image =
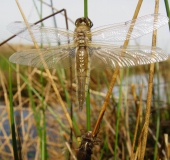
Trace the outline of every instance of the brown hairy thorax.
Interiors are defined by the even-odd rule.
[[[83,18],[79,18],[75,21],[75,25],[76,27],[74,33],[74,41],[77,45],[78,46],[86,46],[89,40],[91,40],[91,35],[89,31],[90,31],[90,29],[93,25],[93,24],[89,18],[87,18],[81,17]]]

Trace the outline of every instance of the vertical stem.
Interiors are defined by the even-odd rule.
[[[11,71],[11,66],[9,66],[9,92],[10,106],[10,123],[11,127],[12,139],[12,143],[14,155],[14,159],[17,160],[19,160],[18,156],[17,147],[16,135],[15,128],[14,117],[13,102],[12,88],[12,84]]]
[[[97,121],[93,130],[93,136],[97,136],[97,132],[99,128],[101,121],[105,112],[106,108],[108,104],[109,99],[112,92],[112,90],[114,86],[116,79],[117,76],[119,72],[120,67],[118,66],[116,66],[115,70],[112,77],[109,87],[106,97],[99,115]],[[139,0],[134,14],[133,19],[137,17],[142,3],[143,1],[144,0]],[[128,33],[127,37],[131,34],[133,27],[130,27],[129,31],[128,29]],[[124,47],[126,48],[128,44],[129,40],[126,40],[124,43]]]
[[[146,147],[148,132],[149,125],[150,113],[151,106],[152,94],[153,85],[154,69],[154,64],[153,62],[150,66],[149,79],[147,99],[146,108],[145,120],[144,129],[142,136],[141,149],[140,160],[143,160],[144,158]],[[152,46],[156,46],[156,38],[157,32],[155,29],[153,32],[152,42]],[[155,10],[154,12],[155,14],[158,13],[159,4],[159,0],[156,0],[155,3]]]
[[[33,0],[33,3],[37,13],[40,18],[40,12],[39,14],[38,8],[36,4],[35,0]]]
[[[54,15],[53,17],[54,25],[57,29],[57,23]],[[50,0],[51,4],[52,7],[53,5],[53,0]],[[54,8],[50,8],[52,9],[52,13],[54,13]]]
[[[84,0],[84,17],[88,17],[88,0]]]
[[[158,97],[156,98],[158,102],[156,104],[156,110],[157,108],[156,113],[156,139],[154,151],[154,160],[158,159],[157,158],[158,146],[159,133],[160,129],[160,111],[158,107],[159,107],[160,101],[160,93],[159,86],[160,82],[159,73],[159,63],[156,63],[156,67],[157,81],[157,93]]]
[[[131,152],[130,160],[133,160],[133,155],[135,147],[136,139],[139,128],[138,127],[140,122],[140,118],[142,115],[141,116],[142,110],[142,95],[143,91],[142,93],[143,85],[144,85],[142,81],[142,85],[140,91],[140,98],[139,96],[140,101],[138,105],[137,114],[136,122],[134,134],[133,142]]]
[[[47,158],[46,142],[46,114],[45,116],[46,107],[44,103],[45,99],[44,98],[43,92],[44,94],[44,85],[42,73],[44,72],[41,71],[40,81],[41,83],[42,101],[42,110],[40,110],[40,113],[42,117],[41,116],[42,120],[41,119],[42,123],[40,126],[42,128],[41,133],[42,131],[41,136],[41,148],[42,146],[41,151],[41,155],[42,155],[41,159],[44,160]]]
[[[114,152],[114,160],[117,160],[117,151],[118,139],[119,127],[120,113],[121,109],[119,108],[121,108],[122,100],[122,88],[123,74],[123,70],[121,70],[120,75],[120,82],[119,95],[119,99],[117,111],[116,124],[116,135],[115,139]]]
[[[47,158],[46,142],[46,117],[45,113],[46,107],[44,104],[44,98],[43,94],[44,90],[43,82],[42,69],[41,71],[41,75],[40,80],[41,84],[42,96],[42,110],[40,110],[41,120],[40,127],[42,128],[41,133],[40,142],[41,140],[41,159],[44,160]],[[42,0],[40,2],[40,19],[42,19],[43,9]],[[41,43],[41,48],[43,47],[43,43]],[[41,22],[41,26],[43,26],[43,22]]]
[[[87,117],[86,121],[87,125],[87,129],[89,132],[91,128],[90,123],[90,94],[88,89],[86,100],[86,119]]]
[[[170,12],[168,0],[164,0],[166,9],[167,15],[170,19]],[[170,28],[170,20],[169,22],[169,30]]]
[[[56,86],[49,70],[47,69],[45,69],[46,72],[49,78],[51,84],[58,99],[59,103],[60,103],[66,117],[68,121],[71,128],[73,127],[72,121],[69,115],[64,103],[58,90]],[[34,37],[30,29],[30,27],[27,20],[21,7],[18,1],[19,0],[15,0],[17,4],[22,16],[27,27],[29,33],[34,44],[35,48],[36,48],[41,61],[42,61],[44,68],[47,68],[46,64],[42,56],[37,43],[36,42]]]
[[[42,0],[40,2],[40,19],[42,19]]]
[[[86,118],[87,130],[89,131],[91,127],[90,126],[90,94],[89,90],[88,90],[86,98]],[[88,17],[88,0],[84,0],[84,17]]]

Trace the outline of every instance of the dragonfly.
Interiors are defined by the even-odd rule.
[[[153,63],[163,61],[167,59],[168,55],[161,48],[157,47],[145,46],[139,45],[135,45],[124,47],[123,45],[119,45],[113,44],[116,42],[135,39],[140,37],[153,31],[167,24],[169,21],[168,17],[160,14],[151,14],[149,15],[143,16],[136,19],[125,22],[102,26],[97,28],[91,29],[93,25],[92,21],[88,18],[78,18],[75,22],[75,30],[73,31],[65,29],[47,27],[43,27],[36,25],[30,23],[28,28],[24,22],[18,21],[10,23],[7,27],[8,30],[16,35],[29,41],[33,41],[33,38],[37,43],[55,44],[55,46],[51,46],[47,48],[39,49],[40,50],[34,49],[16,52],[9,59],[9,61],[15,63],[34,67],[38,68],[49,69],[63,68],[65,69],[74,66],[75,68],[75,77],[77,86],[76,90],[77,102],[80,110],[82,110],[85,100],[89,86],[90,74],[90,70],[93,68],[106,68],[115,69],[116,65],[121,68]],[[40,59],[39,51],[42,54]],[[131,28],[133,28],[131,33]]]

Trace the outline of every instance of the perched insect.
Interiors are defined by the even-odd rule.
[[[98,145],[100,143],[100,139],[96,137],[93,137],[92,132],[93,131],[89,131],[87,132],[81,136],[82,140],[80,145],[79,148],[77,155],[77,159],[80,160],[91,160],[92,150],[94,146],[94,145]]]
[[[93,67],[98,67],[102,68],[107,67],[113,69],[117,66],[124,67],[146,64],[167,60],[168,56],[161,48],[156,47],[144,46],[140,46],[136,45],[125,48],[122,46],[114,45],[113,42],[118,41],[123,41],[129,39],[134,39],[144,35],[153,31],[168,23],[170,21],[167,17],[160,14],[152,14],[150,15],[144,16],[131,21],[128,21],[124,23],[108,25],[97,28],[96,29],[90,30],[93,25],[89,18],[81,18],[77,19],[75,23],[76,27],[74,32],[65,29],[53,28],[42,27],[34,24],[29,24],[29,31],[24,22],[14,22],[8,25],[7,29],[18,36],[26,39],[32,41],[32,36],[38,43],[48,43],[48,44],[60,42],[61,45],[38,50],[36,49],[21,51],[14,53],[9,59],[11,62],[35,67],[40,68],[56,69],[58,67],[67,68],[75,64],[75,74],[77,86],[77,94],[78,106],[82,110],[89,84],[90,70]],[[37,52],[40,52],[43,59],[46,64],[44,66],[42,60]],[[128,30],[133,27],[132,33]]]

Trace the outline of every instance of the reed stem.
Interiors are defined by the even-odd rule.
[[[123,70],[121,70],[120,75],[120,83],[119,94],[119,98],[117,111],[116,122],[116,132],[115,130],[116,134],[115,138],[114,151],[114,160],[117,160],[117,152],[118,140],[119,128],[120,114],[121,110],[122,98],[122,88],[123,76],[123,72],[124,74]]]
[[[88,90],[86,98],[86,121],[87,129],[89,132],[91,127],[89,126],[91,126],[90,121],[90,94],[89,90]],[[84,17],[88,17],[88,0],[84,0]]]
[[[169,18],[170,19],[170,13],[169,4],[168,0],[164,0],[166,9],[167,15]],[[170,21],[169,22],[169,31],[170,29]]]
[[[11,66],[9,66],[9,92],[10,106],[10,122],[11,128],[12,138],[12,142],[14,157],[15,160],[19,160],[18,156],[17,147],[17,142],[16,138],[15,125],[14,117],[13,102],[12,87],[12,83],[11,70]]]
[[[110,83],[108,91],[106,97],[99,115],[97,121],[93,130],[93,136],[97,136],[98,130],[102,119],[105,112],[106,108],[108,104],[109,99],[112,92],[112,90],[114,86],[116,79],[117,75],[118,75],[120,67],[118,66],[117,65],[113,74],[112,79]],[[133,19],[137,18],[141,5],[143,1],[144,0],[139,0],[134,14],[133,17]],[[133,29],[133,24],[131,28],[130,26],[128,33],[129,33],[127,36],[127,37],[130,36],[130,32],[131,33]],[[126,40],[124,43],[124,47],[126,48],[129,42],[129,40]]]
[[[150,113],[151,106],[152,96],[153,83],[154,71],[154,63],[150,64],[149,80],[148,85],[147,101],[146,106],[146,110],[145,119],[144,128],[143,132],[142,137],[141,147],[140,160],[143,160],[144,158],[146,147],[148,132],[149,125]],[[156,46],[156,42],[157,30],[154,30],[153,32],[152,41],[152,45],[153,47]],[[156,0],[155,3],[155,10],[154,12],[155,14],[158,13],[159,5],[159,0]]]
[[[56,87],[56,86],[53,79],[52,78],[50,71],[47,69],[45,69],[46,72],[48,76],[53,88],[57,98],[58,98],[59,103],[60,103],[63,110],[68,121],[71,128],[73,127],[72,121],[69,115],[64,103],[58,90]],[[43,58],[39,49],[39,47],[35,40],[35,39],[30,29],[30,27],[27,20],[21,7],[18,1],[19,0],[15,0],[17,4],[22,16],[27,27],[30,35],[34,44],[35,48],[36,48],[41,61],[42,61],[44,68],[49,68],[46,65],[46,64]]]
[[[84,17],[88,17],[88,0],[84,0]]]
[[[160,130],[160,112],[159,108],[160,102],[160,91],[159,87],[160,83],[159,68],[159,63],[156,63],[156,68],[157,82],[157,93],[158,97],[157,95],[156,100],[159,102],[156,102],[156,139],[154,151],[154,160],[158,159],[157,158],[158,146],[158,142]]]
[[[88,89],[86,100],[86,119],[87,117],[86,121],[87,127],[87,131],[90,131],[91,130],[90,117],[90,94]]]

